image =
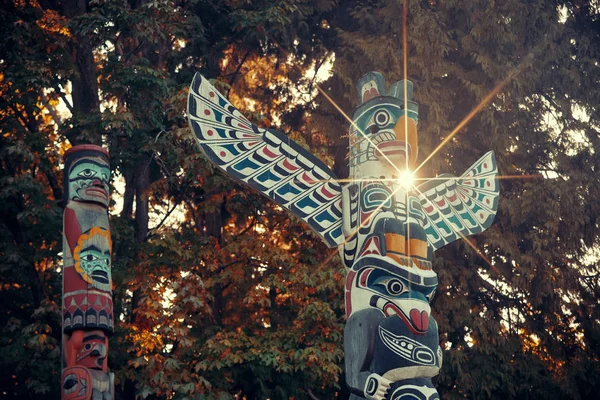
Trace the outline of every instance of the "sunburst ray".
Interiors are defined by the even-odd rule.
[[[413,172],[417,172],[439,151],[465,126],[469,123],[471,119],[481,111],[484,107],[488,105],[495,96],[513,79],[517,72],[517,69],[515,69],[509,73],[507,77],[503,80],[482,99],[477,106],[472,109],[469,113],[431,153],[426,158]]]

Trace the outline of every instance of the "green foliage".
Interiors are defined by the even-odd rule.
[[[298,102],[298,90],[309,97],[316,85],[307,70],[334,55],[333,77],[320,85],[348,114],[356,104],[354,84],[363,73],[379,69],[390,82],[402,78],[402,2],[389,0],[367,1],[117,1],[61,2],[47,0],[36,2],[4,2],[0,14],[0,327],[0,388],[5,398],[59,398],[62,195],[61,156],[69,145],[90,142],[108,147],[114,173],[111,215],[116,332],[110,341],[109,367],[117,374],[117,399],[315,399],[346,398],[342,379],[343,290],[344,272],[338,257],[301,224],[271,202],[217,172],[196,149],[185,119],[187,88],[196,70],[206,74],[251,119],[264,127],[283,120],[281,129],[344,175],[344,148],[347,122],[323,96]],[[500,214],[488,232],[470,240],[485,258],[461,241],[439,251],[434,266],[441,280],[433,306],[445,352],[443,370],[435,382],[444,398],[593,398],[600,388],[600,317],[598,272],[600,135],[600,93],[594,89],[600,81],[600,19],[595,2],[507,1],[412,1],[408,10],[408,71],[420,108],[418,164],[509,74],[513,79],[419,171],[419,177],[461,172],[487,150],[495,150],[502,175],[530,178],[501,180]]]

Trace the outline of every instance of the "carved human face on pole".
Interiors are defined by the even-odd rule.
[[[110,232],[98,227],[93,227],[89,232],[81,235],[74,252],[75,268],[82,278],[92,286],[100,290],[107,291],[111,291],[112,287],[111,270],[111,253],[112,243],[110,237]]]
[[[86,157],[77,159],[70,166],[68,173],[68,186],[69,200],[76,201],[98,203],[108,207],[109,197],[110,167],[107,160],[102,157]]]

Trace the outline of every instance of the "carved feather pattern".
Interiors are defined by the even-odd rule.
[[[327,165],[279,131],[262,129],[251,123],[221,94],[201,74],[196,74],[190,88],[188,100],[188,119],[197,139],[197,143],[210,160],[227,173],[269,197],[307,223],[331,248],[343,243],[341,197],[341,186],[335,181],[337,178]]]
[[[434,251],[458,239],[462,236],[468,236],[482,232],[491,225],[497,212],[499,192],[497,165],[494,154],[491,150],[483,156],[474,164],[458,179],[449,175],[443,175],[418,187],[420,202],[425,215],[425,223],[423,227],[427,235],[428,240]],[[440,178],[445,180],[440,183]]]

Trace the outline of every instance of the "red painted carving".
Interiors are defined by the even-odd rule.
[[[66,368],[62,371],[61,400],[114,399],[113,376],[107,369],[108,336],[112,334],[114,328],[111,269],[111,258],[112,246],[108,216],[108,211],[110,171],[108,153],[98,146],[85,145],[74,147],[65,153],[65,207],[63,225],[63,253],[64,257],[63,280],[63,360]]]

